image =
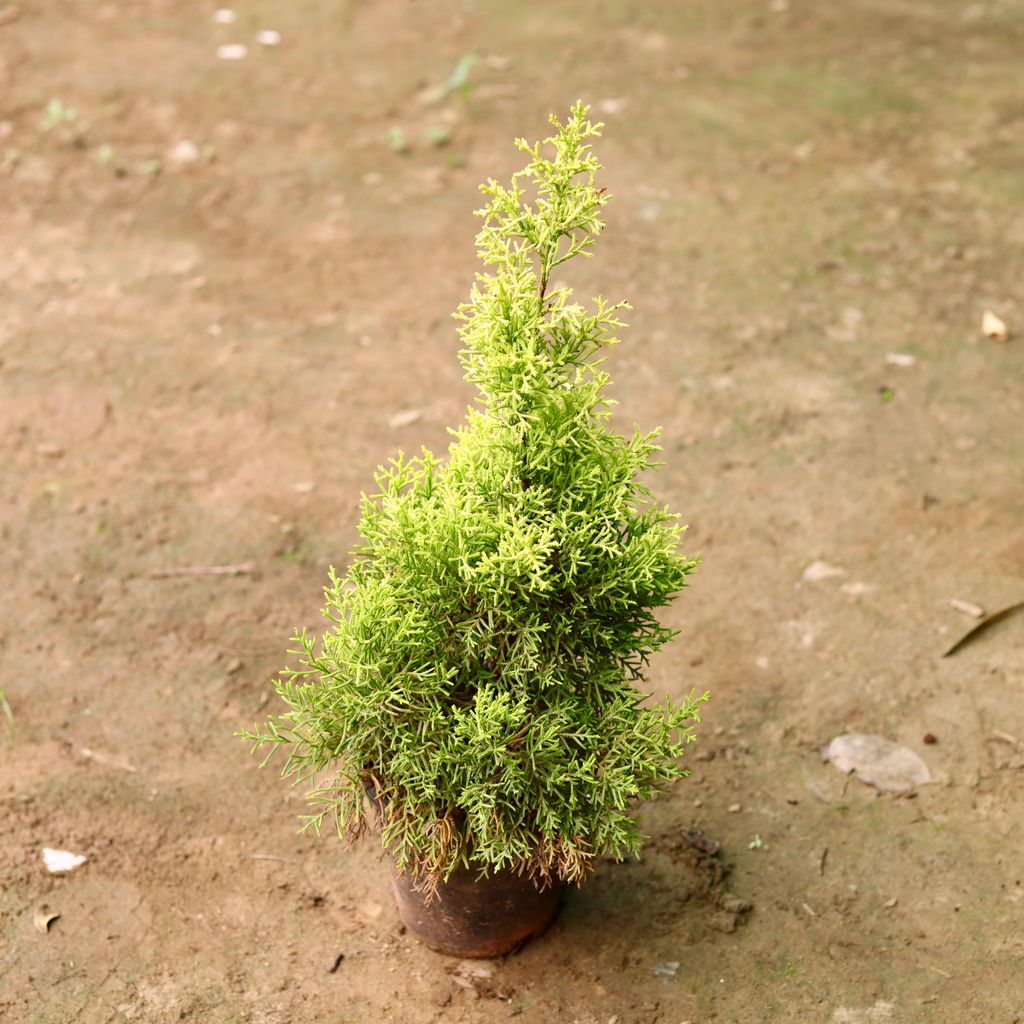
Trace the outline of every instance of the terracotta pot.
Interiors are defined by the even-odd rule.
[[[391,869],[393,887],[402,921],[415,936],[435,951],[465,958],[488,958],[508,953],[545,930],[557,914],[562,886],[557,882],[539,891],[529,877],[506,870],[478,879],[475,871],[459,869],[438,889],[438,898],[428,903],[425,895],[414,890],[410,879],[399,875],[392,862]]]

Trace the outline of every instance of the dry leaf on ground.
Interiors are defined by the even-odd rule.
[[[931,772],[923,760],[915,753],[907,748],[879,736],[859,733],[847,733],[834,738],[822,752],[822,758],[844,773],[855,773],[859,780],[880,790],[890,792],[906,792],[931,781]]]

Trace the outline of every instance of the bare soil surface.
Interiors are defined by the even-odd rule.
[[[1024,1019],[1024,620],[1010,617],[946,660],[940,655],[972,622],[946,603],[953,596],[994,610],[1024,597],[1024,77],[1024,6],[1016,0],[712,0],[570,3],[251,0],[231,25],[214,22],[213,6],[181,0],[43,0],[0,6],[0,680],[13,720],[0,719],[0,1018],[13,1024],[144,1022],[567,1022],[576,1024],[1014,1022]],[[653,666],[652,692],[712,691],[692,777],[640,813],[652,838],[640,862],[607,865],[565,901],[557,926],[517,954],[470,972],[402,934],[378,849],[294,833],[303,800],[231,735],[266,713],[293,625],[318,626],[321,583],[354,543],[358,498],[378,461],[423,444],[440,451],[468,401],[450,313],[469,291],[479,181],[517,168],[514,135],[533,137],[580,96],[606,121],[606,183],[616,196],[602,243],[568,283],[635,304],[626,342],[611,354],[618,423],[664,426],[664,467],[652,485],[688,521],[703,570],[667,616],[684,634]],[[910,798],[882,795],[821,762],[819,746],[847,730],[881,734],[918,751],[937,779]],[[154,570],[246,563],[252,573],[154,578]],[[44,846],[88,856],[67,876],[45,871]],[[1002,343],[980,333],[985,309],[1000,315],[1017,335]],[[721,842],[717,858],[695,852],[683,830]],[[467,91],[444,87],[469,53]],[[44,934],[32,922],[40,904],[60,915]],[[243,60],[218,59],[218,45],[246,43]],[[843,573],[804,580],[816,560]],[[279,46],[257,44],[259,29],[281,32]]]

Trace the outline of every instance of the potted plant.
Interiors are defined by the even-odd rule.
[[[636,854],[643,840],[630,808],[688,772],[678,764],[706,694],[650,707],[636,688],[651,655],[674,636],[653,615],[679,592],[697,563],[679,551],[681,528],[638,479],[656,456],[656,432],[621,436],[610,429],[603,351],[615,343],[626,303],[579,305],[553,272],[578,255],[589,255],[609,196],[594,181],[600,168],[588,141],[600,132],[580,102],[543,144],[516,143],[529,160],[507,187],[489,179],[476,247],[488,272],[478,274],[468,302],[459,308],[462,365],[480,392],[442,462],[425,449],[413,459],[401,454],[376,472],[376,493],[363,496],[360,545],[344,578],[331,570],[324,613],[333,623],[318,641],[303,630],[294,637],[301,663],[275,683],[288,709],[245,736],[261,745],[288,747],[283,774],[307,785],[316,812],[304,820],[317,831],[328,820],[351,839],[376,824],[389,857],[401,916],[413,932],[437,949],[465,956],[496,956],[544,928],[555,912],[562,882],[581,883],[601,856]]]

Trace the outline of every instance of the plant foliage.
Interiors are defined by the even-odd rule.
[[[289,710],[246,735],[258,744],[289,748],[283,773],[306,785],[317,812],[305,820],[318,831],[329,817],[342,835],[355,836],[379,814],[383,846],[428,890],[458,867],[527,870],[538,879],[582,880],[598,856],[636,852],[642,842],[630,805],[687,773],[678,763],[706,695],[650,707],[636,688],[651,655],[673,637],[652,614],[682,589],[696,562],[679,552],[681,527],[637,479],[654,461],[656,432],[621,436],[609,429],[603,350],[616,343],[626,303],[582,305],[551,276],[564,263],[589,251],[603,224],[600,214],[609,197],[594,182],[600,168],[588,141],[600,131],[580,102],[543,144],[516,143],[529,160],[507,186],[488,180],[476,248],[489,272],[478,274],[468,301],[459,308],[461,361],[480,394],[442,462],[425,449],[416,458],[397,457],[376,473],[376,493],[362,496],[361,544],[344,579],[331,570],[324,613],[333,623],[319,641],[303,630],[295,636],[300,664],[275,684]]]

